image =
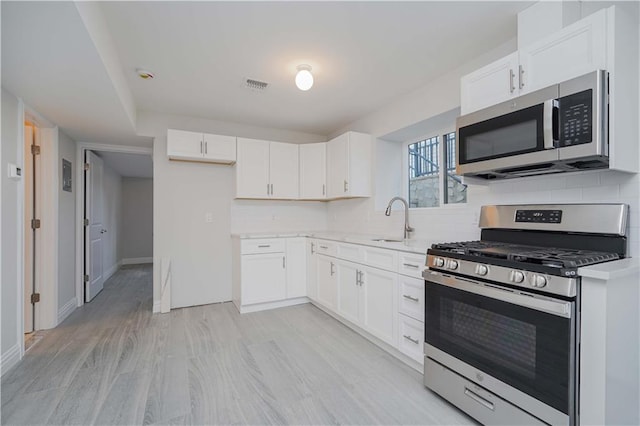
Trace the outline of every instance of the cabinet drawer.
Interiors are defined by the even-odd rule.
[[[426,266],[426,255],[413,254],[405,253],[401,253],[399,257],[398,269],[398,273],[400,274],[418,278],[422,278],[422,273]]]
[[[419,321],[424,321],[425,305],[425,295],[424,280],[422,279],[407,277],[403,276],[399,276],[399,283],[398,287],[399,291],[398,301],[399,305],[398,309],[400,313],[407,315]]]
[[[345,244],[341,243],[336,245],[336,257],[346,260],[359,263],[363,263],[364,257],[363,252],[364,248],[362,246],[351,244]]]
[[[398,253],[391,250],[371,248],[364,248],[364,263],[370,266],[386,270],[396,272],[397,268],[398,260]]]
[[[399,337],[398,349],[403,353],[421,364],[424,362],[424,355],[423,351],[424,343],[424,323],[416,320],[400,313],[399,318]]]
[[[255,254],[268,253],[285,252],[285,239],[246,239],[241,241],[241,254]]]
[[[316,252],[322,254],[335,257],[337,252],[337,244],[333,242],[325,240],[315,240],[316,244],[315,249]]]

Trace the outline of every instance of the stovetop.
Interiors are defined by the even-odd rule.
[[[510,262],[512,267],[526,269],[528,265],[540,265],[545,267],[561,269],[571,269],[619,259],[619,255],[615,253],[552,247],[545,247],[479,240],[474,241],[432,244],[432,248],[438,251],[463,255],[469,260],[468,256],[477,257],[477,261],[481,262],[496,259]]]

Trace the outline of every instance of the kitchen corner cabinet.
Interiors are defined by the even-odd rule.
[[[236,136],[231,136],[217,135],[179,130],[167,129],[167,155],[169,159],[202,162],[207,162],[227,164],[233,164],[236,160]]]
[[[260,140],[242,138],[238,138],[237,145],[236,186],[236,198],[261,199],[298,199],[298,145]]]
[[[327,198],[331,199],[365,197],[371,197],[372,188],[371,167],[372,159],[372,139],[371,135],[355,132],[348,132],[333,139],[327,143]]]
[[[318,285],[318,255],[316,250],[317,242],[311,239],[306,239],[306,263],[307,267],[306,269],[307,297],[313,301],[317,301]]]
[[[331,310],[336,310],[338,295],[338,286],[336,272],[336,260],[330,257],[323,255],[317,255],[317,299],[318,303]]]
[[[300,199],[307,200],[322,200],[326,199],[326,169],[327,165],[326,158],[327,143],[314,143],[312,144],[303,144],[299,146]]]
[[[607,14],[612,12],[607,9],[603,9],[548,36],[461,78],[461,114],[467,114],[475,111],[548,86],[562,82],[598,69],[607,69]]]

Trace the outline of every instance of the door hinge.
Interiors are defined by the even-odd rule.
[[[89,226],[89,220],[85,218],[83,221],[84,226]]]
[[[89,282],[89,275],[84,275],[84,282]]]
[[[33,230],[38,229],[41,227],[41,223],[40,219],[32,219],[31,222],[31,227]]]
[[[34,155],[40,155],[41,153],[41,147],[37,145],[31,145],[31,154]]]
[[[90,165],[89,163],[85,163],[84,166],[84,170],[87,171],[90,169]]]
[[[31,304],[34,304],[39,302],[40,300],[40,293],[32,293],[31,296]]]

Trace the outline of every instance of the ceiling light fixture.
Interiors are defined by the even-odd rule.
[[[136,71],[139,77],[146,80],[149,79],[149,80],[154,78],[155,77],[153,73],[149,71],[142,69],[137,69]]]
[[[298,71],[296,75],[295,80],[296,85],[300,90],[305,91],[309,90],[313,85],[314,81],[313,76],[311,73],[311,66],[304,64],[297,66]]]

